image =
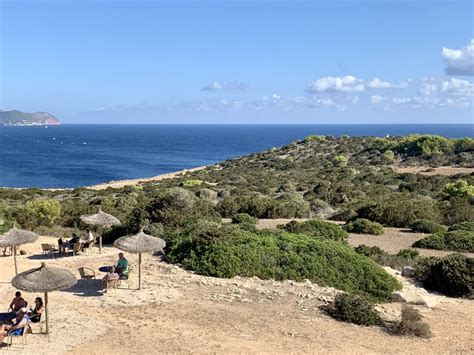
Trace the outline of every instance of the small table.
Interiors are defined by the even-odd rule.
[[[99,271],[105,273],[106,273],[110,272],[113,267],[114,266],[102,266],[98,268]]]
[[[8,312],[0,313],[0,321],[10,321],[16,318],[16,312],[12,311],[14,312]]]

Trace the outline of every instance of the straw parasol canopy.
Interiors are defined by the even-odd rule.
[[[16,250],[17,246],[25,244],[34,242],[38,239],[38,235],[36,233],[24,230],[18,229],[14,225],[14,227],[4,234],[0,235],[0,247],[13,247],[14,262],[15,268],[15,275],[17,275],[18,271],[16,255]]]
[[[48,302],[48,292],[56,291],[71,287],[77,283],[77,279],[72,273],[67,270],[53,267],[47,267],[44,261],[39,268],[32,269],[19,274],[12,281],[12,285],[18,289],[27,292],[44,292],[44,300],[46,323],[46,335],[49,331]]]
[[[96,214],[83,215],[79,218],[85,223],[91,225],[102,227],[109,227],[119,225],[122,223],[114,216],[103,212],[100,207],[99,210]],[[102,251],[102,235],[103,234],[99,233],[100,242],[99,243],[99,248],[100,254]]]
[[[139,254],[139,289],[141,289],[141,273],[142,253],[152,253],[163,250],[166,245],[165,241],[161,238],[149,235],[143,232],[142,228],[139,233],[135,235],[128,236],[122,237],[118,239],[114,242],[114,246],[120,249],[130,253]]]

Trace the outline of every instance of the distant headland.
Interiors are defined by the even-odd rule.
[[[55,116],[51,114],[46,112],[42,112],[26,113],[18,110],[4,111],[0,111],[0,126],[27,126],[60,125],[61,123]]]

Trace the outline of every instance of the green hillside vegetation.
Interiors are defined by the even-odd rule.
[[[447,250],[461,252],[469,252],[474,253],[474,231],[453,230],[455,231],[448,231],[444,232],[436,233],[424,238],[417,241],[413,244],[413,247],[422,248],[434,249],[441,250]]]
[[[85,228],[79,217],[83,214],[96,212],[99,207],[120,219],[123,225],[104,232],[104,242],[110,243],[122,235],[136,232],[142,227],[151,234],[162,235],[168,242],[167,256],[169,261],[206,275],[229,277],[236,275],[281,279],[310,280],[381,300],[387,297],[399,285],[373,261],[401,266],[410,258],[406,255],[395,256],[381,255],[377,257],[357,253],[346,244],[347,232],[335,224],[318,220],[322,218],[350,222],[361,218],[386,226],[410,228],[421,219],[425,225],[440,225],[465,230],[474,220],[472,188],[474,184],[474,174],[461,174],[454,176],[431,176],[397,173],[394,169],[399,166],[448,166],[469,167],[474,160],[474,140],[470,138],[460,139],[416,135],[390,138],[312,136],[280,148],[225,161],[199,171],[189,172],[175,178],[115,189],[111,188],[97,191],[80,188],[72,190],[0,189],[0,209],[5,226],[17,225],[45,234],[70,237],[71,233]],[[275,231],[256,231],[255,218],[296,218],[314,218],[307,222],[292,222]],[[233,225],[221,226],[222,217],[233,219]]]
[[[186,268],[203,275],[219,277],[233,277],[238,275],[249,277],[256,276],[263,279],[273,279],[280,280],[289,279],[300,281],[308,279],[321,285],[327,285],[343,290],[366,295],[376,300],[387,300],[392,292],[400,288],[397,281],[369,259],[355,252],[348,246],[331,240],[299,234],[293,234],[281,231],[249,231],[233,226],[220,227],[211,225],[207,228],[195,227],[187,228],[167,235],[167,258],[174,263],[180,263]]]

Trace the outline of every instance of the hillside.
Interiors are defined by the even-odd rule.
[[[9,111],[0,111],[0,125],[17,126],[43,125],[57,125],[62,124],[56,117],[49,113],[45,112],[40,112],[28,113],[16,110]]]

